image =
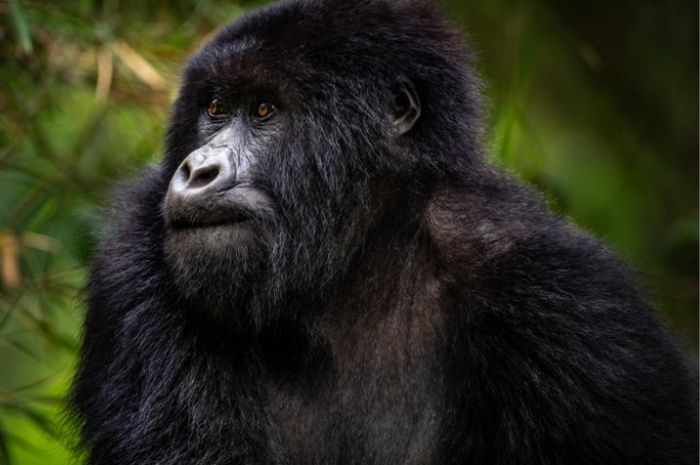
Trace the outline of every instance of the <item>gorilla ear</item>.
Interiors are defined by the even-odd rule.
[[[410,81],[402,80],[396,86],[394,90],[392,116],[393,114],[393,124],[397,135],[402,135],[411,130],[421,115],[421,104],[414,85]]]

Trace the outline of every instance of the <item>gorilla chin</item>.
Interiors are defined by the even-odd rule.
[[[255,240],[256,227],[250,219],[240,221],[224,223],[181,226],[183,225],[174,226],[170,231],[167,241],[167,249],[169,253],[184,256],[201,254],[206,256],[210,255],[214,258],[224,255],[235,254]]]
[[[180,294],[186,301],[189,307],[200,313],[229,321],[235,319],[239,324],[244,316],[239,314],[231,315],[231,309],[248,300],[251,291],[261,281],[266,261],[264,241],[259,240],[259,229],[252,220],[236,223],[172,229],[165,240],[165,256]]]
[[[268,196],[258,189],[244,185],[221,190],[205,199],[203,192],[208,186],[187,190],[178,189],[177,178],[173,178],[162,209],[168,227],[164,243],[166,258],[181,293],[192,307],[207,314],[225,318],[231,308],[244,300],[255,282],[259,282],[266,256],[266,230],[270,228],[271,207],[272,203]],[[240,319],[240,314],[234,317]]]

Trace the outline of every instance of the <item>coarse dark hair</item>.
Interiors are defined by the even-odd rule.
[[[646,302],[627,266],[595,239],[546,209],[541,195],[487,164],[483,155],[483,116],[472,57],[459,35],[428,2],[417,0],[297,0],[266,7],[227,26],[189,61],[172,115],[164,161],[121,189],[91,270],[81,360],[71,396],[88,461],[91,465],[396,464],[696,464],[698,456],[697,373]],[[202,127],[202,108],[224,88],[233,93],[251,86],[273,95],[279,103],[280,120],[246,148],[252,154],[251,177],[273,207],[251,212],[257,232],[245,247],[223,247],[211,256],[172,244],[172,211],[163,206],[174,176],[190,155],[209,140]],[[399,133],[386,109],[404,107],[415,105],[414,121]],[[397,88],[415,91],[415,101],[403,99]]]

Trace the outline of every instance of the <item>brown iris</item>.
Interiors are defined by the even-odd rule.
[[[219,116],[224,113],[224,107],[220,100],[216,99],[215,99],[210,102],[208,109],[208,112],[210,116],[215,117],[215,116]]]
[[[260,102],[257,107],[255,115],[259,118],[263,119],[268,117],[273,111],[273,106],[270,104],[266,102]]]

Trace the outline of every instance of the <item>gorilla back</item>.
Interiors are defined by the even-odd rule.
[[[81,361],[72,398],[88,462],[93,465],[380,464],[694,464],[698,453],[696,373],[640,295],[629,270],[605,247],[567,222],[547,212],[539,195],[487,165],[482,154],[482,117],[471,58],[457,34],[430,5],[419,0],[303,0],[278,3],[229,25],[189,61],[173,113],[163,162],[120,191],[108,231],[92,265]]]

